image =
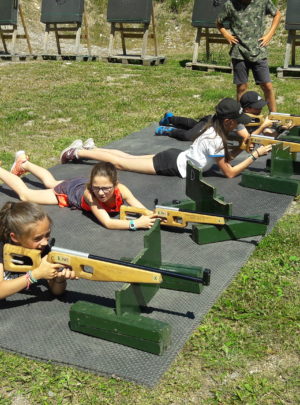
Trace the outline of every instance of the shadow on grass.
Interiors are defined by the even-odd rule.
[[[191,60],[189,59],[184,59],[180,61],[179,60],[179,64],[180,66],[185,68],[187,63],[191,62]]]

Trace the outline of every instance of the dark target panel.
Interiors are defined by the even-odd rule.
[[[113,22],[136,23],[150,23],[151,18],[152,6],[152,0],[108,0],[107,17],[107,21],[113,23]]]
[[[287,5],[285,26],[286,31],[287,30],[300,30],[300,0],[287,0]]]
[[[222,10],[224,4],[226,0],[195,0],[192,17],[192,25],[195,27],[216,28],[216,20],[218,15]],[[224,27],[228,27],[228,24],[224,23]]]
[[[84,9],[84,0],[42,0],[41,17],[41,22],[45,23],[81,23]]]
[[[17,25],[18,5],[18,0],[0,0],[0,25]]]

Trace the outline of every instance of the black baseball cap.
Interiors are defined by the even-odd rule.
[[[251,108],[260,109],[267,105],[268,103],[264,100],[262,98],[257,92],[253,91],[249,91],[245,93],[244,93],[240,99],[240,102],[243,108],[247,108],[247,107]]]
[[[239,123],[246,125],[251,122],[252,119],[247,114],[243,113],[243,110],[241,104],[237,101],[231,98],[224,98],[224,99],[220,101],[216,108],[215,107],[217,117],[221,119],[233,119],[237,121]]]

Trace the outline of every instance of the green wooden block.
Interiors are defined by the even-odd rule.
[[[250,188],[282,194],[294,196],[298,196],[300,193],[300,180],[288,178],[271,176],[265,173],[259,174],[254,173],[250,171],[244,171],[242,175],[241,181],[240,185]]]
[[[218,242],[229,240],[234,240],[247,237],[259,235],[264,235],[267,230],[267,225],[241,221],[235,220],[229,220],[224,226],[214,225],[209,225],[205,224],[195,225],[192,228],[192,239],[199,245]],[[259,218],[257,217],[250,217],[253,218]]]
[[[220,215],[231,215],[232,209],[232,203],[225,203],[223,199],[218,196],[216,192],[216,188],[212,186],[203,179],[202,172],[201,170],[195,167],[189,161],[187,165],[186,190],[186,194],[189,198],[195,202],[195,211],[199,212],[203,212],[213,214],[217,213]]]
[[[127,283],[122,286],[123,287],[115,292],[116,302],[116,312],[119,316],[125,313],[140,314],[140,308],[146,306],[160,288],[161,284],[154,285],[146,284],[129,284]]]
[[[133,314],[125,314],[118,316],[115,311],[111,308],[87,302],[79,301],[72,305],[70,311],[70,326],[71,330],[117,343],[155,354],[160,355],[169,347],[171,340],[171,326],[166,323],[156,320]]]
[[[299,137],[300,137],[300,126],[295,126],[289,130],[288,136]],[[280,139],[280,136],[279,137]]]
[[[184,280],[179,280],[181,279],[163,275],[163,283],[161,284],[161,288],[169,289],[172,290],[189,292],[193,293],[200,294],[203,289],[203,284],[198,283],[194,281]],[[199,278],[203,278],[203,270],[201,267],[191,266],[187,267],[183,265],[168,263],[163,263],[161,268],[175,273],[180,273],[185,275]]]
[[[293,160],[291,166],[292,170],[292,174],[288,175],[288,173],[284,173],[284,175],[280,175],[279,177],[289,178],[290,177],[294,175],[296,175],[300,174],[300,161]],[[271,170],[271,159],[267,159],[266,164],[266,170],[269,171]]]

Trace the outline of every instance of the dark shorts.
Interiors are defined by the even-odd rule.
[[[157,153],[153,158],[153,163],[155,171],[157,175],[172,176],[176,176],[181,177],[180,173],[177,166],[177,159],[178,155],[183,151],[178,149],[173,148]]]
[[[88,180],[87,178],[78,177],[70,179],[63,181],[54,187],[54,192],[57,198],[60,207],[69,207],[78,209],[82,209],[82,200],[83,196]]]
[[[237,85],[247,83],[249,75],[249,70],[251,70],[253,74],[254,78],[256,84],[259,84],[271,82],[270,73],[267,59],[259,60],[255,62],[252,62],[244,60],[232,59],[233,71],[234,76],[233,77],[233,83]]]

